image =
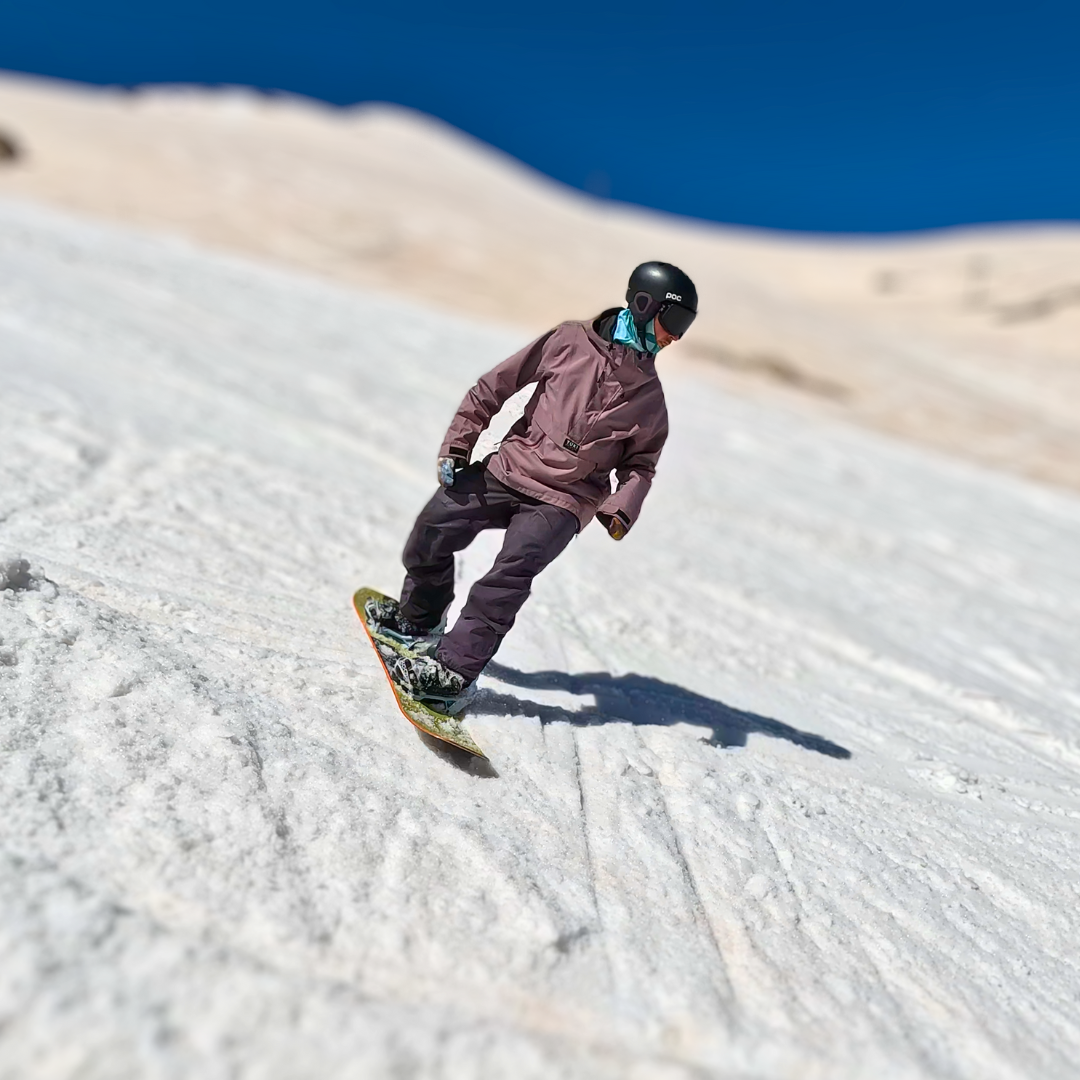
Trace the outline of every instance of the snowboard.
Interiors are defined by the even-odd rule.
[[[390,649],[409,656],[408,650],[400,643],[380,633],[369,624],[365,612],[365,601],[370,598],[381,600],[387,598],[378,591],[368,588],[359,588],[353,596],[353,605],[385,673],[401,712],[416,728],[442,742],[464,750],[486,761],[487,757],[466,730],[458,717],[441,713],[414,699],[393,680],[386,665],[382,650]]]

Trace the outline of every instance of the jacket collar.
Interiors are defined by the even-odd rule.
[[[622,308],[610,308],[591,319],[587,319],[579,324],[592,345],[610,360],[612,369],[623,384],[657,378],[657,366],[655,357],[646,352],[639,352],[628,345],[622,345],[605,337],[603,331],[609,327],[605,324],[614,324],[609,315],[618,315]]]
[[[655,366],[655,358],[648,353],[640,353],[626,345],[614,342],[611,337],[611,331],[621,308],[609,308],[593,319],[584,321],[580,324],[592,344],[609,357],[624,379],[628,368],[646,379],[656,377]]]

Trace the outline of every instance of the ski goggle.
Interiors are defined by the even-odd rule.
[[[685,334],[696,317],[696,312],[682,305],[674,303],[667,303],[661,307],[656,317],[665,331],[675,337],[680,338]]]
[[[657,301],[646,291],[638,291],[629,304],[636,320],[645,321],[658,317],[662,328],[668,333],[678,338],[683,336],[696,317],[696,312],[680,304],[670,301]]]

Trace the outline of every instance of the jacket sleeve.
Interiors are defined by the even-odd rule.
[[[643,443],[632,446],[616,468],[617,489],[602,501],[598,508],[598,515],[602,519],[619,514],[628,530],[639,516],[643,502],[650,489],[660,455],[668,433],[667,419]]]
[[[446,433],[439,452],[439,457],[461,457],[467,459],[478,437],[509,397],[537,378],[541,368],[545,350],[555,330],[551,330],[483,375],[464,397]]]

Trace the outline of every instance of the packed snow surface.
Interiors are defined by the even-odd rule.
[[[0,208],[0,1067],[3,1077],[965,1077],[1069,1077],[1080,1059],[1080,501],[884,441],[725,397],[705,369],[663,356],[673,433],[642,520],[619,546],[592,525],[544,576],[488,675],[470,726],[492,766],[432,748],[400,717],[349,603],[358,584],[397,590],[402,542],[433,486],[433,456],[456,404],[474,377],[522,343],[514,332],[455,321],[396,301],[6,204]],[[490,560],[498,536],[486,536],[460,562],[463,588]]]

